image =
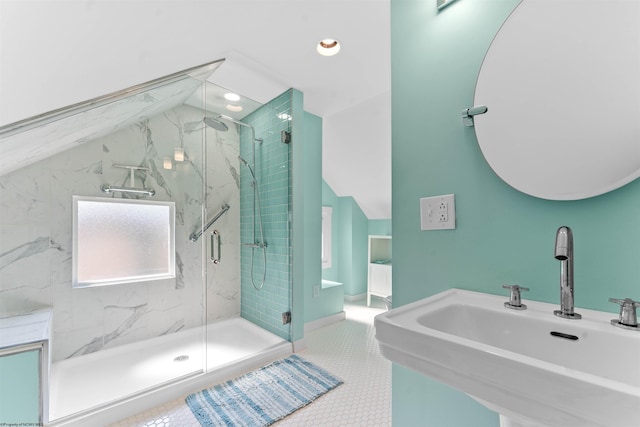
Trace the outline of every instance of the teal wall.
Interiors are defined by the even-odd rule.
[[[525,195],[511,188],[493,173],[480,152],[473,128],[462,126],[460,117],[462,109],[472,106],[476,80],[482,60],[494,35],[519,0],[458,0],[438,13],[434,1],[412,0],[391,0],[392,114],[392,195],[393,229],[393,306],[399,306],[454,287],[504,295],[503,284],[516,283],[531,288],[524,298],[557,304],[559,300],[559,263],[552,257],[556,229],[563,224],[573,227],[575,242],[575,299],[577,307],[616,312],[617,307],[607,302],[609,297],[640,299],[640,271],[637,260],[640,247],[640,179],[608,194],[586,200],[565,202],[542,200]],[[478,405],[466,395],[393,365],[393,426],[437,425],[442,426],[498,426],[498,417]],[[419,198],[450,193],[456,194],[456,230],[420,231]],[[531,123],[518,123],[524,133]]]
[[[368,233],[368,220],[352,196],[339,197],[338,204],[338,218],[339,248],[340,260],[338,274],[340,282],[344,283],[344,291],[346,296],[353,296],[366,293],[367,285],[367,271]]]
[[[293,89],[284,93],[242,120],[255,128],[256,137],[263,139],[256,152],[256,168],[258,177],[267,251],[267,273],[265,285],[260,291],[255,290],[250,282],[251,248],[242,247],[242,293],[241,316],[284,338],[294,341],[302,339],[304,331],[306,296],[314,284],[321,284],[321,197],[322,191],[321,164],[317,159],[321,158],[322,120],[318,117],[303,111],[303,93]],[[247,168],[241,168],[241,237],[243,242],[250,241],[252,232],[251,205],[252,191]],[[250,131],[241,127],[241,155],[246,159],[250,158]],[[254,279],[261,279],[261,253],[256,251]],[[292,314],[291,325],[282,325],[282,313],[290,310]],[[281,131],[291,131],[291,144],[284,144],[281,140]],[[291,116],[291,120],[281,119],[283,114]]]
[[[378,220],[369,220],[368,225],[368,231],[369,235],[392,235],[392,219],[380,219]]]
[[[304,323],[336,312],[330,305],[331,299],[324,298],[326,294],[335,290],[325,292],[317,298],[313,298],[313,286],[320,286],[322,277],[321,252],[322,214],[322,162],[317,160],[322,158],[322,118],[305,112],[304,117],[304,180],[305,225],[304,238],[305,277],[304,282]]]
[[[292,91],[287,91],[242,120],[255,128],[256,137],[264,140],[256,146],[256,162],[255,171],[259,184],[261,212],[264,225],[264,232],[267,245],[266,279],[262,290],[255,290],[251,282],[251,248],[241,246],[241,316],[286,339],[291,339],[290,325],[282,325],[282,313],[291,310],[291,247],[289,227],[290,175],[290,146],[281,142],[280,133],[283,129],[289,131],[291,122],[278,117],[280,113],[291,114],[293,98]],[[253,231],[253,190],[250,173],[246,167],[240,168],[241,242],[251,242]],[[251,133],[248,128],[240,127],[240,155],[247,160],[251,159]],[[255,248],[253,277],[255,284],[259,285],[262,281],[263,264],[262,251]],[[256,238],[259,239],[259,227],[256,227]]]
[[[339,274],[339,267],[341,260],[339,248],[340,248],[339,230],[340,226],[339,221],[339,198],[328,184],[322,179],[322,206],[327,206],[332,207],[333,211],[332,216],[332,264],[331,268],[322,268],[322,279],[340,282]]]
[[[323,179],[322,184],[322,206],[333,206],[332,261],[332,268],[322,270],[322,279],[343,282],[345,295],[353,296],[366,293],[367,286],[368,250],[368,235],[391,235],[391,220],[369,220],[354,199],[350,196],[338,197],[328,184]]]
[[[340,286],[335,286],[320,288],[317,298],[313,295],[312,289],[308,289],[305,293],[305,306],[304,321],[306,323],[339,313],[344,312],[344,288],[341,284]]]

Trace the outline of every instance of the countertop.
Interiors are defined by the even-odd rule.
[[[50,336],[51,309],[37,311],[29,314],[9,317],[5,318],[0,318],[0,349],[13,347],[49,340]]]

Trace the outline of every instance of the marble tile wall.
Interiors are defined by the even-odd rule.
[[[225,214],[216,221],[202,238],[205,239],[207,284],[206,292],[207,298],[207,319],[208,323],[240,315],[241,300],[240,285],[241,281],[240,230],[240,163],[238,159],[240,142],[239,132],[236,126],[229,126],[229,131],[221,132],[211,129],[207,129],[207,180],[206,184],[207,200],[207,209],[206,222],[216,214],[224,203],[229,204],[230,208]],[[219,264],[210,263],[210,233],[215,230],[219,231],[222,244]]]
[[[207,128],[202,123],[202,111],[189,106],[180,106],[111,134],[83,144],[0,177],[0,317],[22,314],[47,306],[53,306],[52,361],[69,358],[177,331],[239,314],[240,308],[239,202],[238,153],[239,137],[234,127],[224,133]],[[113,168],[114,164],[146,166],[149,172],[135,172],[136,186],[154,188],[157,194],[149,200],[172,201],[176,203],[176,278],[145,282],[76,289],[71,288],[72,248],[72,196],[133,197],[125,194],[106,194],[100,191],[102,185],[130,186],[128,170]],[[207,215],[212,216],[224,202],[232,208],[211,227],[219,229],[223,237],[223,258],[220,265],[207,264],[205,274],[203,267],[207,233],[195,244],[187,237],[201,225],[203,190],[208,194]],[[162,169],[163,158],[173,156],[174,147],[183,147],[186,154],[185,162],[175,162],[172,170]],[[206,132],[208,168],[206,175],[202,170],[203,132]]]

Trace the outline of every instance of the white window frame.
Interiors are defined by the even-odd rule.
[[[171,278],[175,278],[175,203],[171,202],[152,201],[133,199],[105,198],[95,197],[73,196],[73,215],[72,284],[72,288],[80,288],[157,280]],[[78,231],[79,221],[78,215],[79,207],[82,202],[126,205],[130,208],[136,206],[157,206],[164,209],[158,211],[162,215],[166,215],[166,228],[162,227],[158,228],[161,240],[163,235],[166,236],[166,251],[166,269],[158,273],[147,273],[133,274],[126,276],[113,275],[113,277],[105,277],[93,280],[85,277],[79,277],[79,265],[87,255],[87,249],[82,245],[91,246],[91,256],[100,258],[99,262],[103,262],[106,266],[114,262],[107,249],[101,254],[99,245],[83,243]],[[144,257],[144,247],[136,240],[132,232],[132,238],[124,242],[129,249],[135,250],[138,256]],[[103,227],[108,230],[110,225],[96,223],[93,227]]]

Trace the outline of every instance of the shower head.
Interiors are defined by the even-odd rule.
[[[221,114],[217,116],[217,119],[222,119],[227,120],[239,125],[246,127],[251,127],[251,126],[241,121],[235,119],[231,117],[226,115]]]
[[[217,119],[222,119],[227,120],[238,125],[249,128],[251,131],[252,139],[257,142],[261,143],[264,141],[260,138],[256,138],[255,133],[255,129],[250,125],[226,115],[217,115]]]
[[[203,120],[206,125],[214,129],[225,132],[228,131],[228,126],[224,123],[214,118],[205,116]]]

